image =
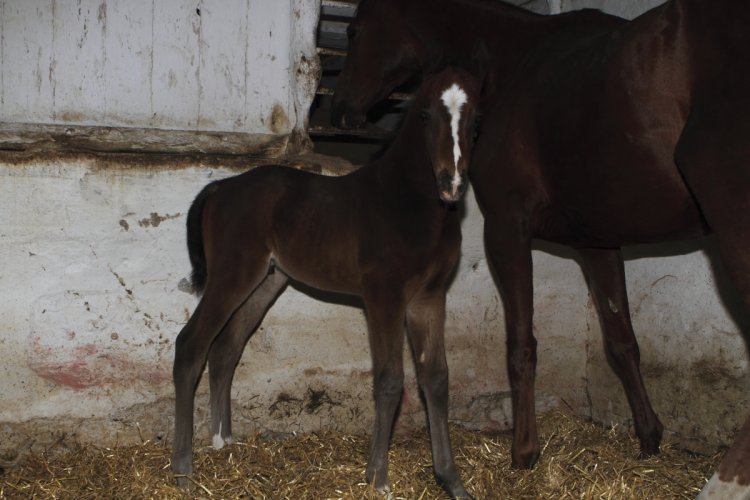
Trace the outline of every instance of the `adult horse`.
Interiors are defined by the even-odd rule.
[[[578,248],[602,326],[608,359],[622,383],[634,417],[635,429],[644,455],[658,453],[663,428],[650,403],[640,373],[639,349],[632,329],[626,292],[621,246],[716,235],[726,267],[746,307],[750,309],[750,117],[750,28],[750,3],[743,0],[672,0],[630,22],[588,10],[553,16],[539,16],[501,2],[484,0],[363,0],[349,31],[349,53],[335,93],[332,122],[345,128],[361,125],[368,109],[399,84],[445,60],[486,45],[491,59],[483,102],[483,126],[475,148],[470,178],[484,216],[486,252],[503,297],[507,332],[507,356],[514,420],[512,465],[531,468],[540,456],[533,399],[537,344],[532,332],[532,276],[531,239],[538,238]]]
[[[205,290],[198,307],[176,340],[173,377],[176,391],[175,428],[172,469],[183,486],[192,472],[193,401],[196,384],[208,359],[214,447],[220,447],[231,438],[230,385],[245,343],[289,278],[323,290],[362,295],[365,304],[373,366],[375,419],[371,450],[366,473],[367,480],[380,490],[388,486],[388,443],[403,384],[404,321],[415,356],[417,377],[427,405],[435,476],[452,497],[469,497],[455,469],[447,427],[448,375],[443,339],[446,288],[460,256],[460,223],[454,204],[464,192],[474,133],[474,115],[480,92],[479,81],[464,70],[449,67],[427,81],[418,93],[398,135],[381,158],[343,177],[327,177],[281,167],[261,167],[241,175],[211,183],[197,197],[188,214],[188,245],[195,288]]]

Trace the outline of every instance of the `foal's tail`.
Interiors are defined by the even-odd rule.
[[[192,267],[191,282],[193,289],[196,294],[200,294],[203,290],[205,286],[208,274],[203,240],[202,215],[205,201],[211,193],[215,191],[215,182],[208,185],[198,194],[190,207],[187,217],[187,243],[189,256]]]

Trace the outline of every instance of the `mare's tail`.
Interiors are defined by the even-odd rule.
[[[196,197],[189,209],[187,217],[187,243],[189,256],[192,267],[191,282],[193,289],[196,294],[200,294],[203,290],[205,286],[208,275],[203,239],[202,217],[205,201],[208,197],[216,189],[213,182],[204,188]]]

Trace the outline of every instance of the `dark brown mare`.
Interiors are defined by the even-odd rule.
[[[368,109],[400,83],[445,61],[485,46],[491,57],[482,105],[483,126],[475,148],[470,178],[485,219],[485,246],[503,298],[507,332],[507,358],[513,405],[514,431],[511,463],[518,467],[533,467],[540,451],[535,421],[534,386],[537,344],[532,332],[532,239],[537,238],[578,248],[589,287],[602,324],[609,362],[624,386],[643,454],[658,454],[663,428],[650,403],[640,372],[639,350],[630,321],[621,246],[693,238],[714,232],[731,278],[750,311],[750,3],[745,0],[672,0],[630,22],[590,10],[543,17],[500,2],[485,0],[364,0],[350,29],[349,54],[335,93],[333,123],[347,128],[361,125]]]
[[[192,471],[193,402],[196,384],[208,359],[212,424],[215,447],[231,439],[230,384],[247,339],[260,323],[266,309],[291,279],[320,289],[358,295],[364,298],[373,366],[375,410],[374,436],[365,477],[379,490],[388,487],[388,444],[403,385],[402,354],[405,322],[414,354],[418,379],[427,406],[435,477],[452,497],[469,497],[455,469],[447,427],[448,375],[443,339],[446,288],[460,256],[460,221],[454,205],[463,195],[473,141],[475,112],[480,90],[479,81],[463,69],[447,68],[428,80],[417,95],[396,139],[379,159],[344,177],[327,177],[276,166],[261,167],[241,175],[209,184],[197,197],[188,214],[188,243],[196,289],[205,289],[200,304],[177,338],[173,373],[176,393],[175,432],[172,469],[183,485]]]

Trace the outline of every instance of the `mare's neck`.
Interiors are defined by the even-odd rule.
[[[438,8],[421,5],[421,17],[415,10],[413,19],[419,19],[420,31],[424,37],[423,42],[429,51],[423,63],[425,71],[435,70],[455,60],[462,60],[470,56],[491,59],[485,63],[489,69],[484,86],[483,94],[491,94],[502,87],[507,79],[522,62],[545,38],[574,25],[607,24],[616,23],[616,17],[593,11],[574,12],[556,15],[540,15],[502,1],[492,0],[443,0]],[[414,8],[424,2],[406,2]],[[604,20],[611,17],[611,21]]]
[[[380,186],[384,191],[396,195],[403,195],[415,201],[421,200],[427,203],[439,206],[438,192],[434,175],[425,144],[425,132],[423,124],[417,113],[412,110],[406,116],[396,136],[381,157],[374,161],[371,165],[375,172]]]
[[[432,50],[426,63],[432,70],[456,59],[465,59],[486,49],[493,61],[493,69],[502,74],[504,67],[515,66],[532,44],[543,35],[546,17],[500,1],[486,0],[447,0],[439,2],[440,8],[423,8],[421,21],[426,38],[426,46]],[[423,2],[409,2],[417,5]]]

